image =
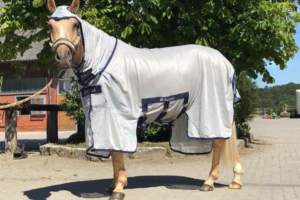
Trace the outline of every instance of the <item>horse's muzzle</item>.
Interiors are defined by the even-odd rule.
[[[72,54],[69,48],[65,45],[60,45],[55,53],[55,59],[59,68],[62,69],[67,69],[71,67],[72,61]]]

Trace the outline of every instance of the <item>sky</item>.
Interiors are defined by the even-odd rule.
[[[259,77],[255,80],[259,88],[263,88],[266,86],[270,87],[278,85],[288,84],[288,83],[292,82],[300,84],[300,22],[297,26],[296,30],[297,32],[295,36],[296,43],[299,48],[299,51],[295,54],[294,59],[290,59],[287,64],[287,68],[283,70],[280,70],[279,66],[273,65],[269,65],[266,67],[270,74],[275,80],[275,84],[268,84],[262,81],[262,77],[261,75],[257,76]],[[298,8],[299,10],[299,5]]]

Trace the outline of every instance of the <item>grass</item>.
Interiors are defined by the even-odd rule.
[[[160,142],[156,143],[150,142],[141,142],[143,143],[138,143],[138,147],[163,147],[168,149],[169,147],[169,142]]]
[[[85,142],[81,143],[75,144],[63,144],[61,145],[69,147],[74,148],[85,148],[86,146]]]
[[[169,157],[171,157],[171,150],[169,144],[169,142],[160,142],[156,143],[150,142],[144,142],[142,143],[138,143],[138,147],[163,147],[167,149],[167,151],[166,155]]]

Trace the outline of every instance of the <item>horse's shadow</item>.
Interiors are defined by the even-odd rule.
[[[84,198],[100,198],[105,197],[105,189],[108,187],[112,180],[110,179],[103,179],[101,180],[83,181],[63,184],[41,188],[25,191],[24,193],[29,199],[34,200],[45,200],[51,196],[51,192],[56,192],[65,190],[71,192],[73,195]],[[129,177],[128,179],[129,185],[124,189],[137,189],[155,187],[164,186],[169,189],[188,190],[198,190],[204,182],[203,180],[196,179],[180,176],[138,176],[136,177]],[[215,184],[215,187],[228,187],[228,185],[219,184]]]

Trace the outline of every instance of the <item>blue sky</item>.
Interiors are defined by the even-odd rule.
[[[277,85],[281,85],[286,84],[291,82],[298,83],[300,84],[300,49],[295,55],[294,59],[289,60],[287,64],[287,68],[283,70],[280,70],[279,66],[274,65],[270,65],[266,67],[272,77],[276,80],[274,84],[268,84],[263,82],[262,80],[262,76],[260,74],[258,77],[255,81],[256,81],[258,87],[262,88],[266,86],[271,87]],[[297,46],[300,48],[300,24],[297,25],[297,26],[295,38]]]

